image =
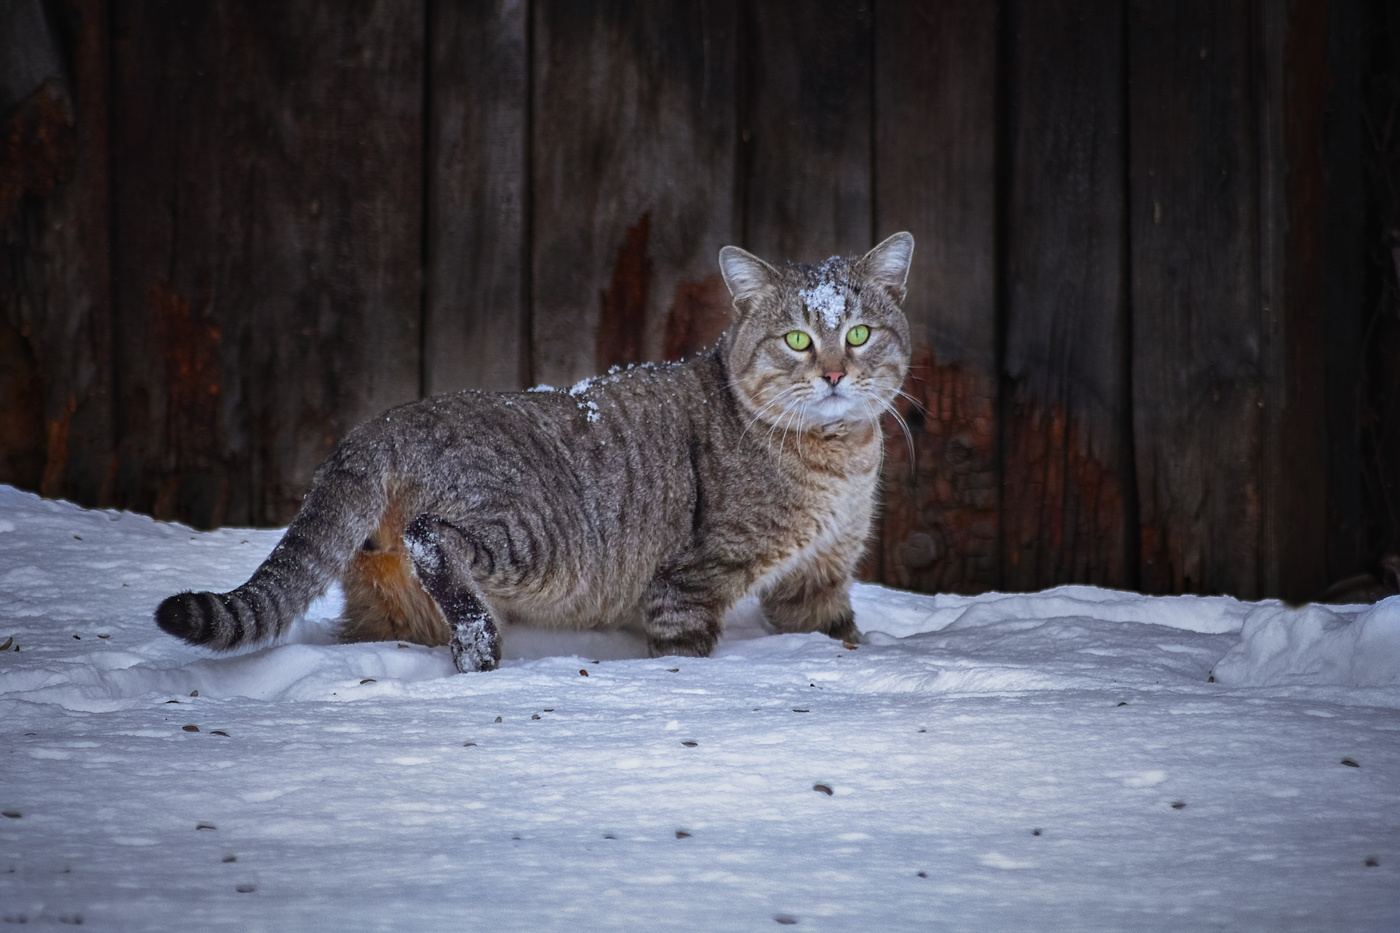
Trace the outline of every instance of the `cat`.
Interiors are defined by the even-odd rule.
[[[559,391],[546,387],[515,393],[459,392],[402,405],[350,431],[318,469],[309,495],[281,541],[248,581],[227,594],[183,592],[165,599],[154,613],[159,628],[192,644],[223,650],[277,638],[333,580],[341,580],[346,602],[340,633],[343,641],[397,640],[448,646],[459,672],[491,670],[500,662],[502,625],[517,623],[556,629],[603,629],[640,621],[651,655],[707,656],[716,645],[727,609],[755,590],[768,622],[779,632],[821,632],[841,641],[859,639],[848,590],[870,530],[883,452],[880,416],[892,407],[910,366],[910,332],[902,307],[914,240],[898,232],[859,258],[833,257],[819,264],[771,264],[735,246],[719,251],[720,271],[733,299],[731,325],[714,347],[680,363],[632,365]]]

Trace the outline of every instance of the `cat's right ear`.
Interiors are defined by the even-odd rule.
[[[776,275],[776,270],[767,263],[744,250],[734,246],[724,246],[719,253],[719,266],[725,282],[733,298],[736,307],[757,295],[764,287],[772,282]]]

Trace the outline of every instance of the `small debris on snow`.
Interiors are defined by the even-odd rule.
[[[216,830],[216,825],[209,823],[201,822],[196,825],[196,831],[207,830]]]
[[[1178,810],[1183,809],[1188,805],[1183,801],[1176,801],[1171,804],[1171,808]]]
[[[363,685],[377,682],[377,680],[373,678],[365,678],[360,681],[360,685]]]
[[[1350,758],[1343,758],[1340,762],[1342,765],[1354,768],[1359,768],[1360,766],[1358,762]]]
[[[182,727],[183,731],[191,733],[196,733],[200,731],[199,727],[194,724],[188,724]]]
[[[813,785],[813,790],[824,794],[828,796],[833,796],[833,790],[829,785],[818,783]]]
[[[686,747],[695,747],[699,744],[694,741],[690,741],[682,741],[681,744]]]
[[[794,925],[798,923],[798,919],[793,916],[785,914],[779,914],[774,917],[775,922],[782,925]]]
[[[692,834],[686,831],[682,830],[678,830],[675,832],[675,836],[677,839],[690,838]]]

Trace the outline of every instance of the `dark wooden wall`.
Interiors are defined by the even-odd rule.
[[[437,391],[569,384],[613,364],[679,356],[714,340],[728,301],[714,259],[731,242],[773,258],[822,259],[908,228],[917,239],[908,310],[918,343],[904,412],[913,442],[891,427],[881,533],[866,564],[869,576],[918,590],[972,592],[1083,582],[1153,591],[1308,597],[1396,549],[1400,420],[1394,263],[1400,121],[1400,16],[1364,0],[873,2],[449,0],[13,0],[0,14],[0,106],[6,125],[0,164],[0,479],[86,504],[130,508],[199,525],[287,522],[319,461],[351,425],[390,405]]]

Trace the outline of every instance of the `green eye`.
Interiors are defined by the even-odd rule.
[[[811,344],[811,338],[807,333],[797,330],[786,333],[785,340],[788,346],[796,351],[805,351]]]
[[[865,343],[869,337],[869,328],[865,325],[856,325],[849,330],[846,337],[846,342],[852,346],[859,346]]]

